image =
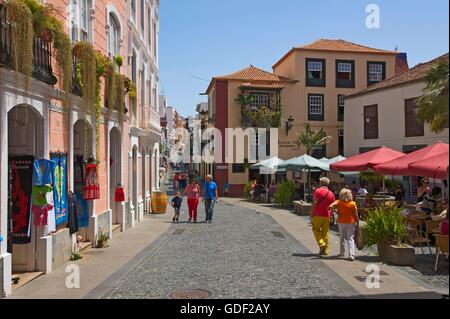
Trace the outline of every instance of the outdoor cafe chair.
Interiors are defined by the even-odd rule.
[[[425,213],[419,211],[415,211],[408,215],[404,220],[407,227],[408,235],[407,240],[409,244],[413,245],[419,244],[419,245],[423,254],[424,253],[423,244],[427,244],[430,254],[431,254],[430,240],[429,239],[426,232],[422,230],[423,225],[425,221],[426,215]]]
[[[449,237],[448,235],[438,234],[434,234],[436,241],[436,253],[435,268],[435,272],[437,272],[439,259],[440,253],[442,252],[448,256],[449,250]]]

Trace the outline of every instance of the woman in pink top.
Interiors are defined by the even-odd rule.
[[[192,179],[189,184],[190,185],[187,185],[184,191],[184,195],[186,195],[187,193],[188,199],[187,201],[189,213],[189,222],[193,220],[195,224],[197,220],[197,209],[199,201],[200,187],[197,183],[195,179]]]

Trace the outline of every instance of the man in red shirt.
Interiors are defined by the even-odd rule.
[[[320,180],[320,187],[315,190],[313,197],[313,204],[311,208],[312,226],[312,230],[320,249],[319,255],[328,255],[329,251],[329,245],[328,236],[331,213],[329,206],[335,201],[335,197],[332,191],[327,188],[331,180],[323,176]]]

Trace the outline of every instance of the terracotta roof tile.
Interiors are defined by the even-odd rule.
[[[269,72],[250,65],[250,66],[243,69],[232,74],[214,77],[214,79],[219,80],[233,80],[254,81],[262,81],[277,82],[290,81],[289,79],[279,76]]]
[[[252,83],[248,82],[250,83],[245,83],[240,86],[243,88],[251,88],[270,89],[283,89],[284,87],[285,86],[279,83],[258,82],[255,83],[255,82]]]
[[[230,74],[213,77],[206,92],[207,93],[209,92],[216,80],[233,81],[241,81],[246,83],[244,84],[249,84],[253,87],[278,88],[282,88],[282,83],[295,82],[285,77],[279,76],[251,65],[250,66],[236,72]]]
[[[278,62],[274,64],[273,68],[277,67],[280,64],[293,53],[296,51],[307,51],[330,52],[347,52],[351,53],[372,54],[395,55],[399,52],[373,48],[365,46],[341,39],[319,39],[312,43],[292,48],[289,52],[282,57]]]
[[[356,93],[346,96],[346,98],[349,98],[364,94],[369,93],[383,89],[404,85],[424,80],[429,70],[436,66],[443,61],[449,61],[449,53],[446,54],[427,62],[419,64],[409,70],[377,83],[371,86]]]
[[[341,39],[320,39],[309,44],[297,47],[296,49],[299,50],[325,51],[342,52],[367,53],[365,54],[390,54],[394,55],[399,52],[378,49],[369,47],[354,43]]]

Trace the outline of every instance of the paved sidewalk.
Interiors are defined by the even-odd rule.
[[[142,251],[163,234],[171,225],[170,220],[172,215],[168,207],[168,213],[164,215],[146,215],[142,222],[137,223],[135,227],[124,232],[115,234],[112,239],[108,248],[100,249],[92,249],[83,254],[83,259],[69,262],[58,268],[48,275],[44,275],[34,280],[28,284],[14,291],[10,299],[21,298],[46,299],[78,299],[83,298],[100,283],[120,269]],[[65,285],[66,276],[69,275],[65,271],[68,264],[74,264],[80,266],[80,289],[67,289]]]
[[[378,261],[378,257],[374,256],[363,256],[357,250],[357,260],[353,262],[337,257],[339,248],[339,237],[330,232],[330,255],[325,258],[316,257],[323,260],[325,264],[331,268],[351,286],[362,295],[374,297],[380,297],[391,296],[395,298],[400,298],[405,297],[410,298],[416,296],[422,298],[440,298],[442,294],[448,294],[448,288],[437,291],[433,291],[424,287],[424,284],[415,280],[401,271],[396,267],[387,265]],[[310,225],[306,218],[294,214],[278,206],[269,204],[253,203],[244,199],[234,198],[222,198],[223,201],[237,206],[244,207],[267,214],[274,218],[276,222],[313,253],[307,256],[297,255],[300,258],[316,256],[318,248],[313,236]],[[365,278],[367,274],[365,270],[368,264],[374,264],[378,265],[381,271],[381,283],[379,289],[367,289],[365,282]]]

